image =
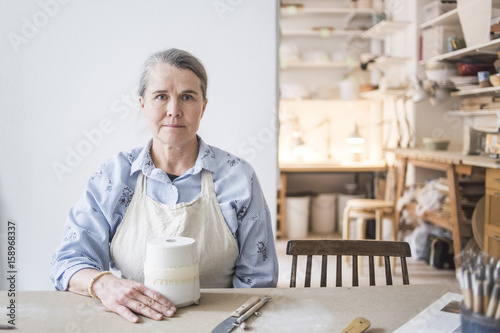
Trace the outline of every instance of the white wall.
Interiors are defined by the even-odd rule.
[[[144,145],[150,137],[136,104],[135,89],[141,65],[149,54],[160,49],[175,47],[188,50],[202,60],[209,74],[208,105],[199,133],[208,143],[230,151],[248,160],[256,169],[275,221],[277,154],[275,122],[277,115],[276,61],[277,43],[277,1],[261,0],[157,0],[137,1],[109,0],[105,1],[37,0],[12,1],[0,0],[0,132],[1,137],[0,190],[1,250],[2,276],[0,289],[5,290],[7,269],[6,236],[8,219],[16,223],[17,261],[17,290],[45,290],[53,288],[49,278],[50,255],[59,244],[67,212],[83,193],[85,183],[94,170],[109,156],[119,151]],[[54,171],[54,163],[66,166],[64,173]]]

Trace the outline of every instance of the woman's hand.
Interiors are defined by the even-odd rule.
[[[140,319],[134,313],[140,314],[146,317],[156,320],[162,320],[163,316],[170,317],[174,315],[176,310],[175,306],[159,293],[148,288],[139,282],[123,279],[116,277],[111,274],[107,274],[100,277],[95,281],[92,288],[93,292],[101,301],[104,306],[113,312],[118,314],[130,322],[135,323]],[[80,294],[89,295],[80,282],[87,281],[87,285],[90,280],[99,272],[97,270],[85,269],[76,273],[70,281],[69,290]],[[77,288],[77,284],[83,287]]]
[[[127,320],[134,323],[138,321],[138,317],[133,312],[140,314],[155,320],[162,320],[163,316],[172,317],[176,310],[175,306],[159,293],[146,287],[142,284],[135,281],[118,278],[110,274],[101,277],[93,284],[93,292],[101,301],[104,306],[110,310],[118,314]]]

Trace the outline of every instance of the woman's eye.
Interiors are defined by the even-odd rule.
[[[159,95],[156,97],[156,98],[160,100],[166,100],[167,98],[167,96],[163,94]]]

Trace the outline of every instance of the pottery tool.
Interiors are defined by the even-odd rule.
[[[238,327],[245,329],[246,327],[244,321],[248,318],[255,313],[257,315],[256,311],[268,302],[272,297],[266,296],[261,299],[257,297],[258,301],[259,302],[255,303],[255,297],[253,297],[240,307],[232,313],[230,317],[229,317],[223,321],[212,330],[212,333],[229,333],[233,328]]]
[[[343,333],[359,333],[364,332],[369,328],[371,324],[369,320],[366,319],[361,317],[357,317],[346,327],[340,332]]]

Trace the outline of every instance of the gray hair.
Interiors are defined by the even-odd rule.
[[[200,79],[201,83],[200,84],[204,100],[206,100],[206,96],[208,80],[207,74],[205,69],[201,62],[196,57],[185,51],[173,48],[156,52],[148,58],[144,64],[142,73],[140,79],[138,90],[138,95],[144,98],[146,88],[148,84],[149,72],[152,66],[159,63],[165,63],[177,68],[190,70]]]

